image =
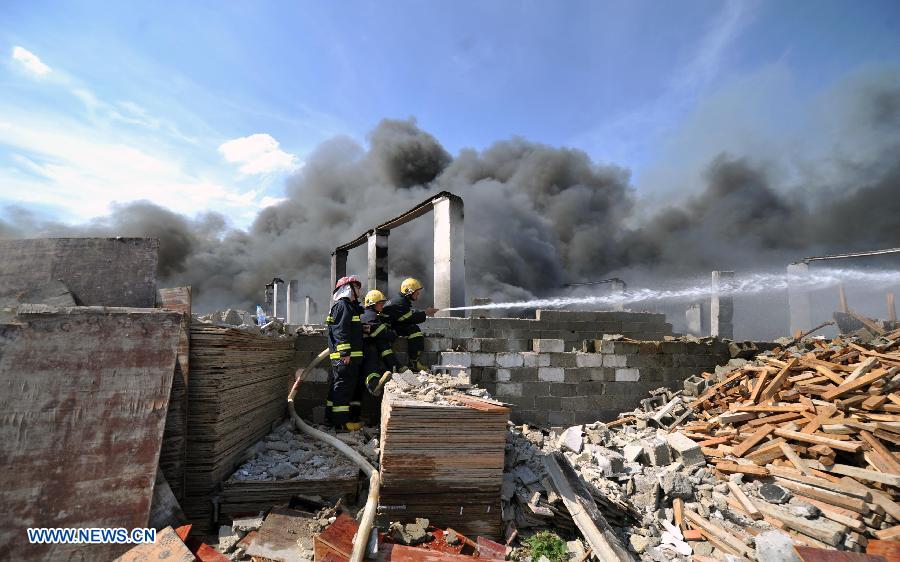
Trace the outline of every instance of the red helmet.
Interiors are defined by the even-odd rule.
[[[336,283],[333,293],[339,289],[343,286],[349,284],[355,284],[360,289],[362,285],[356,275],[341,277]]]

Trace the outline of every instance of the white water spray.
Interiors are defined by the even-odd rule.
[[[900,285],[900,271],[890,270],[821,269],[802,275],[772,274],[752,274],[735,279],[727,286],[720,286],[718,293],[734,296],[741,295],[754,295],[769,292],[784,292],[790,287],[806,290],[822,289],[843,284],[865,285],[873,289]],[[521,308],[559,308],[576,305],[587,305],[610,306],[652,301],[667,300],[675,301],[700,299],[709,297],[712,293],[710,283],[678,289],[654,289],[646,288],[605,295],[578,297],[558,297],[501,303],[495,303],[443,309],[449,311]]]

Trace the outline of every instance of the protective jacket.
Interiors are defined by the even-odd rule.
[[[395,327],[401,325],[412,325],[419,324],[425,321],[427,317],[424,311],[417,310],[413,309],[413,301],[408,296],[400,294],[397,298],[389,300],[383,308],[383,314],[387,316],[390,320],[391,325]]]
[[[363,329],[361,319],[364,310],[358,302],[347,299],[339,299],[333,304],[329,314],[326,319],[326,323],[328,330],[328,344],[331,351],[330,356],[331,360],[338,360],[342,357],[363,358]]]
[[[365,337],[366,353],[375,352],[380,360],[389,368],[396,366],[396,360],[393,355],[393,343],[397,336],[394,330],[392,330],[389,324],[389,320],[387,316],[376,311],[374,307],[366,308],[361,318],[364,326],[368,326],[368,332]],[[369,346],[373,348],[370,352]]]

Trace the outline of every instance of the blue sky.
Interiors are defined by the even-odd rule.
[[[259,209],[282,198],[284,181],[319,142],[342,133],[364,141],[366,133],[383,117],[414,117],[452,153],[518,135],[542,143],[582,148],[597,160],[630,167],[639,190],[673,158],[680,133],[697,121],[697,115],[726,92],[751,84],[763,93],[752,121],[773,132],[790,126],[777,109],[813,100],[842,77],[868,65],[900,62],[900,3],[893,1],[816,1],[420,2],[61,2],[7,0],[0,4],[0,206],[14,204],[60,220],[76,223],[106,214],[112,203],[148,199],[189,216],[208,209],[224,212],[237,227],[247,225]]]

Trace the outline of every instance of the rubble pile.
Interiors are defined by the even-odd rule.
[[[294,430],[289,422],[285,422],[247,451],[251,457],[236,470],[229,481],[318,480],[331,478],[352,477],[358,472],[358,467],[334,448]],[[338,438],[365,456],[371,462],[377,466],[379,450],[378,429],[366,428],[366,432],[340,433],[336,434]],[[333,428],[319,427],[324,431],[335,435]]]
[[[191,315],[193,322],[237,329],[255,334],[283,337],[289,337],[285,330],[284,322],[277,318],[270,318],[263,326],[258,325],[254,315],[247,311],[228,308],[204,315],[196,314]]]
[[[395,374],[386,389],[399,399],[405,399],[442,405],[455,405],[444,397],[450,394],[464,394],[480,398],[491,398],[487,391],[472,384],[469,375],[464,371],[458,371],[454,374],[440,373],[416,373],[408,370],[403,373]]]
[[[572,519],[547,475],[545,458],[559,451],[581,478],[619,539],[643,560],[689,560],[691,555],[724,559],[729,555],[753,560],[792,559],[775,557],[775,552],[792,552],[792,545],[862,552],[874,540],[900,540],[900,459],[900,330],[862,344],[856,339],[812,340],[761,354],[754,360],[734,359],[717,370],[685,380],[684,391],[655,390],[635,411],[621,414],[616,421],[549,430],[525,425],[510,428],[501,505],[508,539],[520,532],[554,528],[565,534],[573,529]]]

